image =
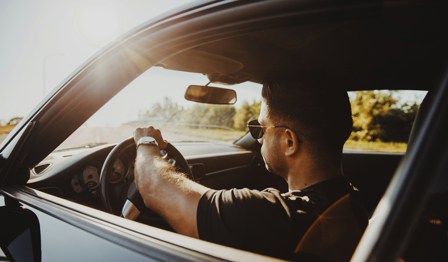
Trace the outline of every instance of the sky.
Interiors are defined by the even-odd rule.
[[[62,81],[89,58],[107,44],[126,32],[152,18],[169,10],[191,2],[186,0],[101,0],[72,0],[0,0],[0,122],[4,122],[15,116],[25,116],[52,90]]]

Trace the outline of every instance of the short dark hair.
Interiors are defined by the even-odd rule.
[[[320,148],[321,146],[338,150],[342,149],[343,145],[350,135],[352,130],[352,118],[351,107],[347,92],[341,87],[341,83],[339,83],[327,76],[320,74],[313,73],[304,75],[292,80],[290,79],[271,81],[264,83],[262,91],[262,95],[268,108],[268,113],[273,117],[287,122],[299,138],[306,139]],[[286,124],[284,123],[274,123],[277,124]]]

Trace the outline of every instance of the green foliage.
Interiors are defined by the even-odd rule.
[[[394,98],[394,92],[386,91],[358,91],[351,100],[354,125],[350,140],[356,141],[406,142],[408,138],[418,107],[418,104],[399,104],[396,98]],[[221,129],[225,129],[229,130],[234,129],[242,132],[247,130],[246,124],[250,118],[257,118],[260,112],[261,101],[243,102],[241,106],[237,108],[233,106],[221,105],[195,104],[189,107],[183,107],[173,101],[170,98],[166,97],[161,101],[151,106],[150,110],[140,113],[140,118],[146,120],[180,124],[194,128]]]
[[[409,104],[399,105],[393,96],[394,92],[382,91],[358,91],[352,101],[353,127],[353,131],[350,138],[357,141],[372,141],[395,142],[407,142],[412,124],[418,109],[418,104],[407,105]]]
[[[4,123],[0,122],[0,144],[6,138],[7,134],[9,134],[14,128],[23,118],[24,117],[12,117],[8,122]]]
[[[249,120],[255,118],[257,118],[260,112],[261,102],[262,101],[253,101],[250,105],[246,100],[237,111],[234,117],[234,129],[242,131],[247,129],[246,125]]]
[[[169,97],[164,97],[162,101],[156,103],[151,106],[150,110],[140,112],[139,117],[141,119],[156,121],[160,121],[166,123],[178,123],[190,126],[204,128],[211,128],[234,129],[241,131],[245,131],[247,121],[252,118],[257,118],[260,111],[261,103],[260,101],[253,101],[252,103],[244,102],[241,107],[237,108],[233,106],[226,105],[195,104],[190,107],[183,107],[174,102]]]
[[[233,125],[233,117],[235,113],[235,107],[227,105],[210,105],[198,104],[189,108],[183,112],[182,117],[182,122],[191,124],[196,125],[199,127],[227,128],[231,128]]]
[[[11,125],[14,126],[18,124],[23,118],[24,117],[15,117],[11,118],[8,122],[7,125]]]
[[[141,119],[159,119],[165,122],[175,122],[179,120],[182,112],[185,109],[167,97],[164,97],[162,101],[156,103],[151,106],[150,110],[144,111],[145,112],[140,112],[139,117]]]

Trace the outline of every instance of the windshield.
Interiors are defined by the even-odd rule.
[[[187,101],[184,97],[185,92],[188,86],[193,84],[204,85],[208,83],[207,77],[201,74],[176,71],[155,67],[145,72],[133,81],[89,119],[63,143],[59,146],[58,150],[71,148],[86,147],[119,142],[131,136],[136,127],[153,126],[160,129],[165,139],[171,142],[190,141],[210,141],[233,142],[239,138],[247,132],[246,124],[249,119],[258,117],[261,98],[261,85],[248,82],[236,85],[221,87],[232,88],[237,92],[237,102],[233,105],[213,105]]]

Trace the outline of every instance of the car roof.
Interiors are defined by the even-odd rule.
[[[410,90],[429,90],[437,85],[446,66],[448,51],[448,38],[446,32],[448,20],[443,8],[436,4],[419,3],[383,2],[374,1],[373,5],[341,5],[341,10],[334,9],[325,16],[304,15],[299,9],[278,17],[273,16],[260,26],[249,32],[238,32],[231,36],[226,36],[219,40],[198,46],[161,61],[158,65],[172,70],[191,71],[206,74],[212,82],[232,84],[250,81],[261,83],[288,75],[298,77],[311,71],[321,72],[341,81],[335,87],[347,90],[401,89]]]

